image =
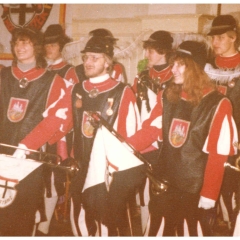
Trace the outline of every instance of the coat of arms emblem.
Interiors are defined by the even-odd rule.
[[[182,146],[185,142],[187,138],[188,131],[189,129],[190,123],[189,121],[185,121],[181,119],[176,119],[175,117],[172,121],[169,133],[169,141],[172,146],[178,148]]]
[[[7,115],[9,120],[12,122],[17,122],[21,121],[24,117],[26,112],[29,101],[25,99],[13,98],[13,96],[10,100],[10,103],[9,103]]]
[[[40,31],[42,27],[45,23],[48,18],[52,8],[53,4],[2,4],[3,9],[2,18],[4,23],[6,27],[10,33],[16,28],[23,27],[32,27]]]

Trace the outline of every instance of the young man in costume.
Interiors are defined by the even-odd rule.
[[[43,52],[43,38],[42,34],[34,29],[25,28],[15,28],[12,34],[11,45],[14,58],[12,66],[1,69],[1,103],[0,142],[11,145],[17,146],[20,141],[36,127],[38,123],[42,121],[46,108],[58,101],[59,97],[66,92],[68,85],[62,78],[54,73],[46,70],[46,63]],[[36,197],[29,206],[26,200],[15,212],[15,216],[7,217],[7,221],[1,214],[1,227],[4,226],[1,230],[2,235],[31,236],[35,220],[36,206],[41,197]],[[1,147],[1,153],[12,154],[15,150]],[[24,206],[28,206],[25,211],[21,212],[21,217],[17,215],[19,210]],[[8,224],[8,220],[13,221],[15,226]],[[31,158],[40,157],[31,155]]]
[[[45,58],[48,64],[47,69],[59,75],[66,80],[74,84],[79,82],[74,66],[73,66],[65,61],[62,56],[62,51],[65,45],[72,40],[65,34],[63,29],[60,24],[53,24],[48,26],[43,36],[43,41],[45,53]],[[45,201],[46,213],[47,221],[39,223],[38,228],[37,234],[41,236],[42,235],[46,235],[49,233],[49,229],[52,217],[54,213],[55,207],[58,206],[59,211],[57,211],[59,218],[63,218],[63,214],[65,203],[63,202],[68,200],[63,198],[65,193],[66,172],[63,170],[56,169],[53,171],[49,171],[48,174],[46,172],[46,176],[51,182],[52,195],[50,198],[49,195],[46,191],[45,196]],[[46,144],[46,152],[50,153],[57,154],[61,157],[63,161],[69,159],[70,157],[72,146],[72,132],[65,136],[59,141],[55,144],[51,145]]]
[[[171,67],[168,62],[170,56],[172,52],[172,47],[173,39],[170,32],[159,30],[150,35],[150,36],[147,40],[143,42],[143,47],[145,51],[145,60],[146,66],[139,72],[134,80],[134,83],[132,87],[137,97],[139,109],[141,113],[141,123],[148,118],[157,101],[157,96],[158,92],[167,87],[172,77]],[[151,191],[149,193],[149,184],[147,180],[139,191],[140,197],[141,213],[143,234],[147,233],[149,224],[147,224],[149,219],[149,215],[148,202],[150,197],[153,197]],[[157,141],[142,152],[145,158],[149,160],[152,164],[154,169],[158,163],[157,159],[158,159],[160,148],[161,148]],[[156,230],[155,230],[152,223],[150,230],[150,235],[156,235]],[[158,218],[158,217],[154,215],[158,213],[155,211],[151,213],[152,219],[155,217]]]
[[[73,66],[65,61],[62,56],[62,51],[65,45],[71,41],[71,40],[64,32],[64,30],[60,24],[53,24],[48,26],[48,27],[44,33],[44,41],[45,57],[47,61],[48,67],[49,70],[54,71],[58,74],[63,78],[69,81],[74,84],[79,82],[74,66]]]
[[[232,15],[220,15],[213,20],[211,28],[208,34],[211,38],[214,57],[210,60],[210,64],[206,64],[205,70],[210,77],[214,81],[220,92],[227,96],[230,99],[233,106],[233,116],[237,126],[238,136],[240,132],[240,113],[239,108],[240,104],[240,100],[239,96],[240,92],[240,54],[238,50],[239,44],[239,31],[237,22]],[[239,203],[240,199],[238,190],[240,182],[239,174],[231,169],[226,169],[225,172],[220,198],[220,205],[223,216],[223,220],[228,222],[228,226],[232,234],[235,223],[236,216],[239,210]],[[232,156],[227,160],[231,165],[235,165],[236,156]],[[232,203],[234,194],[236,194],[235,198],[237,199],[237,207],[234,211],[234,206]]]
[[[156,105],[152,111],[150,118],[143,123],[142,129],[127,140],[139,151],[146,149],[153,141],[158,140],[162,141],[162,149],[159,161],[158,177],[159,181],[167,182],[167,191],[159,195],[158,199],[150,202],[150,207],[159,212],[164,218],[164,225],[163,236],[181,236],[179,229],[184,221],[186,222],[189,236],[197,236],[202,234],[205,236],[211,236],[211,224],[206,217],[211,216],[211,209],[215,208],[215,203],[219,195],[224,172],[224,164],[227,160],[229,155],[236,155],[236,148],[234,144],[238,139],[230,101],[215,89],[214,85],[203,69],[206,62],[207,53],[206,47],[203,43],[191,41],[184,41],[179,47],[171,60],[172,64],[172,70],[174,77],[173,82],[164,90],[158,94],[158,100]],[[199,221],[201,228],[201,232],[198,231]],[[160,218],[158,228],[163,222]],[[185,228],[181,235],[186,235]]]
[[[98,28],[89,32],[89,36],[92,37],[94,37],[93,36],[106,38],[113,47],[116,45],[117,38],[114,38],[113,34],[107,29],[102,28]],[[110,76],[117,81],[119,81],[125,83],[126,83],[125,74],[122,64],[119,63],[115,61],[113,61],[113,64]],[[79,80],[83,80],[87,79],[85,75],[84,68],[83,64],[79,64],[81,65],[76,66],[76,70]]]
[[[50,144],[59,139],[55,132],[65,127],[64,122],[59,121],[59,117],[64,116],[67,123],[73,119],[74,137],[74,156],[80,166],[80,170],[72,181],[71,186],[72,191],[71,217],[72,227],[74,235],[79,236],[94,236],[98,234],[112,236],[125,235],[127,226],[126,207],[126,200],[129,194],[142,180],[144,176],[144,172],[142,172],[142,162],[139,162],[133,169],[129,158],[124,170],[120,171],[120,166],[124,159],[116,163],[112,164],[111,159],[106,160],[104,149],[109,151],[115,147],[105,148],[107,146],[97,147],[104,142],[100,130],[95,129],[89,118],[89,113],[94,111],[99,113],[116,131],[124,137],[129,137],[134,134],[139,127],[139,114],[137,108],[135,96],[130,87],[111,78],[109,74],[112,66],[113,50],[112,44],[107,38],[93,36],[87,43],[83,52],[82,50],[85,74],[89,79],[75,85],[72,91],[67,94],[62,98],[61,103],[64,107],[65,115],[59,115],[57,106],[48,110],[55,113],[53,118],[46,117],[21,143],[31,149],[35,149],[43,145],[47,140]],[[104,182],[106,168],[109,173],[105,176],[109,181],[112,180],[110,186]],[[95,184],[95,178],[103,180]],[[102,167],[104,163],[107,166],[102,171]],[[24,155],[24,151],[18,153]],[[101,158],[101,152],[105,156]],[[101,225],[103,229],[97,229]],[[90,184],[92,187],[85,187]],[[88,176],[93,173],[93,177]],[[93,163],[97,160],[96,164]]]

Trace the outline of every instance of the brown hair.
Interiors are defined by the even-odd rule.
[[[47,63],[44,57],[44,51],[42,39],[42,33],[38,32],[35,30],[24,28],[20,29],[15,29],[12,34],[11,45],[11,50],[14,57],[13,61],[13,65],[16,66],[18,60],[15,53],[14,48],[17,40],[30,40],[33,45],[34,49],[34,52],[36,60],[36,68],[45,68],[47,65]]]
[[[180,98],[180,94],[182,90],[186,92],[188,97],[187,101],[191,102],[194,106],[198,105],[204,95],[203,90],[206,89],[210,88],[211,89],[215,89],[215,86],[203,69],[189,56],[180,56],[176,53],[170,60],[171,65],[172,63],[176,61],[181,65],[185,65],[186,66],[185,71],[183,75],[184,77],[184,81],[182,85],[173,83],[170,84],[166,91],[168,100],[171,102],[176,103]]]
[[[160,43],[155,42],[144,42],[143,44],[143,48],[146,49],[154,49],[157,53],[161,55],[165,54],[166,60],[167,62],[171,56],[172,52],[172,49],[164,48],[160,47],[159,44]]]
[[[235,48],[237,51],[240,44],[239,31],[237,30],[235,31],[227,31],[226,34],[227,34],[229,38],[233,38],[236,37],[236,39],[234,43]]]

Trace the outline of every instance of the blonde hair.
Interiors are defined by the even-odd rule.
[[[113,68],[113,59],[109,56],[107,54],[103,53],[103,55],[105,59],[109,66],[108,66],[107,71],[108,73],[112,73],[111,72]]]
[[[234,38],[235,36],[236,39],[234,43],[234,46],[237,51],[240,44],[239,32],[237,31],[227,31],[226,33],[229,38]]]

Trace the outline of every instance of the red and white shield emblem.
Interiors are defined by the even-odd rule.
[[[26,112],[29,101],[30,100],[15,98],[12,97],[10,100],[10,103],[9,103],[7,115],[9,120],[12,122],[17,122],[21,121],[24,117]]]
[[[17,194],[17,191],[15,189],[15,185],[19,184],[17,179],[10,179],[4,178],[0,176],[0,208],[4,208],[10,205],[14,200]]]
[[[190,122],[179,119],[174,118],[172,121],[169,133],[169,141],[172,146],[178,148],[182,146],[186,140],[190,124]]]
[[[86,112],[86,111],[83,112],[82,125],[82,132],[84,136],[88,138],[92,138],[94,134],[94,128],[89,120],[89,118]]]

